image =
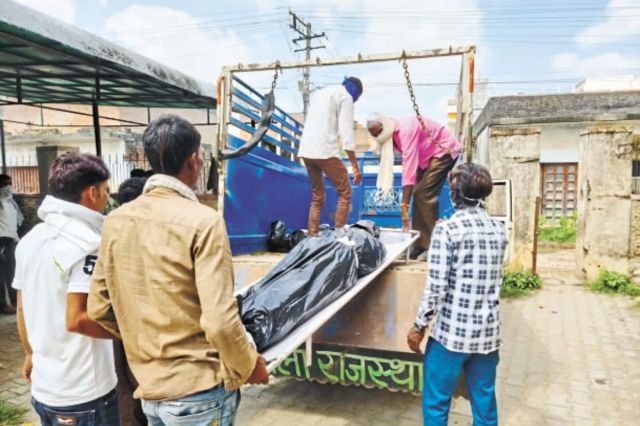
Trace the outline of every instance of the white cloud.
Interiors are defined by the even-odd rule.
[[[558,70],[561,71],[565,70],[569,70],[579,62],[579,56],[574,53],[565,52],[558,54],[554,55],[551,59],[552,66],[554,70]]]
[[[608,52],[592,56],[582,57],[574,53],[565,52],[554,55],[551,59],[551,63],[554,71],[569,72],[587,77],[590,76],[620,74],[634,74],[640,67],[640,55],[634,54],[623,54],[616,52]]]
[[[397,0],[392,3],[380,0],[327,0],[320,6],[313,6],[309,19],[317,31],[326,31],[337,48],[330,49],[325,53],[321,51],[312,55],[343,55],[399,52],[403,50],[419,50],[480,43],[483,32],[483,14],[476,0]],[[331,68],[331,77],[317,78],[325,71],[312,69],[312,81],[337,83],[342,75],[356,75],[362,79],[365,89],[361,99],[356,105],[355,112],[357,121],[363,121],[369,113],[378,111],[397,116],[413,114],[401,65],[395,61],[381,64]],[[413,83],[442,83],[457,82],[460,74],[461,57],[408,61]],[[449,86],[415,86],[415,94],[422,113],[442,122],[446,120],[446,100],[455,96],[456,88]],[[295,12],[298,6],[301,17],[309,12],[309,2],[302,0],[291,0],[290,5]],[[480,49],[476,58],[476,76],[489,56],[487,50]],[[456,20],[455,11],[464,10],[464,19]]]
[[[17,2],[68,23],[72,24],[75,22],[76,14],[76,0],[16,0]]]
[[[604,20],[588,28],[576,36],[576,41],[583,46],[587,46],[596,44],[620,42],[634,36],[640,35],[640,21],[639,23],[637,8],[640,8],[640,0],[610,0],[607,7]]]
[[[215,83],[222,66],[247,61],[251,57],[248,45],[242,41],[234,31],[224,29],[214,24],[204,25],[187,12],[161,6],[150,6],[135,4],[107,19],[105,23],[106,37],[138,53],[156,60],[209,83]],[[165,28],[158,29],[158,23],[165,23]]]
[[[340,0],[325,0],[318,5],[318,3],[308,0],[288,0],[286,3],[286,7],[297,13],[297,9],[306,8],[321,9],[329,11],[363,10],[361,7],[366,2],[363,0],[352,0],[348,1]],[[272,9],[277,8],[282,8],[284,13],[288,13],[280,0],[254,0],[253,2],[254,6],[260,10]],[[314,16],[318,13],[325,13],[314,10]],[[298,13],[303,19],[305,14],[303,13]]]
[[[393,10],[409,13],[414,12],[419,19],[405,17],[406,25],[401,25],[401,19],[394,18],[392,14],[388,20],[383,17],[370,21],[366,28],[366,45],[368,51],[377,52],[397,51],[399,49],[426,49],[478,43],[483,31],[482,20],[483,14],[476,0],[433,0],[429,1],[419,0],[397,0],[393,5]],[[392,13],[387,1],[375,0],[371,2],[362,3],[371,6],[371,10],[376,10],[376,2],[381,10],[386,10]],[[464,10],[465,17],[454,24],[455,19],[452,11]],[[442,15],[450,10],[452,14]]]
[[[419,50],[471,44],[480,44],[483,31],[482,13],[476,0],[398,0],[392,3],[380,0],[355,0],[349,1],[329,0],[320,7],[314,7],[310,20],[318,31],[326,31],[337,48],[331,49],[326,53],[332,56],[343,55],[399,52],[403,50]],[[331,68],[333,81],[337,83],[342,75],[352,74],[361,78],[365,88],[362,98],[356,105],[355,111],[358,121],[363,121],[369,113],[377,111],[396,116],[414,114],[411,105],[401,65],[395,61],[381,64]],[[442,83],[457,82],[460,74],[461,57],[408,61],[413,83]],[[442,122],[446,119],[446,100],[455,96],[456,88],[451,86],[418,86],[414,87],[417,100],[423,114]],[[476,59],[476,75],[480,70],[489,53],[481,48]],[[460,10],[465,11],[464,19],[457,20],[454,13]],[[312,70],[312,82],[316,80],[321,71]],[[303,17],[309,9],[300,4],[300,13]],[[303,0],[293,0],[292,9],[296,12],[296,3],[303,3]],[[319,80],[326,82],[331,81],[326,77]]]
[[[290,5],[295,12],[297,7],[302,17],[312,22],[316,31],[326,31],[330,38],[329,42],[317,41],[330,47],[326,50],[315,51],[311,54],[323,57],[385,52],[444,47],[478,42],[482,32],[482,14],[477,5],[478,0],[435,0],[427,2],[420,0],[399,0],[398,5],[378,0],[327,0],[320,6],[301,0],[291,0]],[[286,60],[291,55],[283,40],[293,36],[283,23],[283,32],[276,32],[277,38],[262,39],[207,23],[180,10],[158,6],[134,5],[107,19],[105,36],[135,51],[209,82],[214,82],[221,66],[238,63],[267,63],[277,59]],[[378,65],[367,65],[313,68],[311,72],[312,87],[339,83],[344,75],[360,76],[365,86],[364,95],[356,106],[356,118],[362,122],[370,112],[381,111],[395,116],[413,114],[400,64],[394,61]],[[457,82],[460,70],[460,57],[409,62],[414,82]],[[446,117],[446,99],[455,96],[455,87],[423,87],[415,87],[422,113],[440,121]],[[278,104],[287,108],[299,109],[300,99],[296,83],[300,78],[300,71],[287,70],[279,81]],[[259,77],[251,73],[240,76],[265,91],[271,72]],[[462,9],[469,12],[463,22],[451,25],[453,11]],[[262,0],[255,5],[259,9],[266,9],[280,5],[268,0]],[[404,27],[399,25],[407,15],[415,13],[418,17],[409,18],[410,25]],[[443,15],[442,10],[448,11],[442,21],[430,15]],[[282,19],[287,19],[287,9],[281,9]],[[182,33],[175,28],[186,28]],[[477,65],[483,65],[478,56]],[[158,30],[165,22],[166,28]]]
[[[374,53],[393,52],[404,49],[409,50],[447,47],[451,45],[477,44],[483,32],[483,13],[479,5],[479,0],[397,0],[393,2],[386,0],[325,0],[320,4],[306,0],[289,0],[287,5],[302,18],[312,23],[314,30],[327,32],[332,39],[341,38],[348,41],[345,50],[352,46],[358,46],[358,51],[365,53]],[[255,6],[261,9],[272,9],[280,5],[274,0],[254,0]],[[462,19],[456,16],[456,12],[464,11]]]

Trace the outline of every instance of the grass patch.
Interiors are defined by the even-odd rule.
[[[633,284],[627,275],[617,272],[605,270],[600,270],[597,279],[588,285],[590,289],[596,292],[611,294],[622,294],[634,297],[640,296],[640,287]]]
[[[558,226],[550,226],[546,224],[546,219],[543,215],[539,219],[539,224],[541,228],[538,234],[538,241],[546,241],[558,243],[575,243],[576,239],[576,228],[577,214],[574,212],[572,216],[568,217],[560,217]]]
[[[536,274],[530,271],[515,271],[505,270],[503,278],[503,283],[501,289],[501,297],[509,299],[518,298],[526,295],[533,291],[542,287],[540,277]]]
[[[23,423],[24,417],[28,411],[28,409],[21,407],[16,406],[8,403],[2,399],[0,399],[0,425],[19,425]]]

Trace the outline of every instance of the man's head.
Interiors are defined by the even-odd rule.
[[[363,86],[361,80],[356,77],[350,76],[352,77],[345,77],[342,84],[345,88],[352,98],[354,103],[359,99],[363,92]]]
[[[383,143],[390,139],[393,135],[395,128],[395,122],[390,118],[382,114],[378,113],[372,113],[367,119],[367,129],[370,135],[379,143]]]
[[[148,126],[143,135],[144,151],[154,172],[169,175],[177,178],[192,188],[196,188],[204,160],[200,141],[201,137],[198,131],[190,122],[176,115],[162,115]]]
[[[12,196],[12,181],[11,176],[4,174],[0,174],[0,198],[4,199],[8,198]]]
[[[146,174],[145,169],[135,168],[130,171],[130,178],[144,178]]]
[[[367,130],[369,131],[370,135],[374,137],[374,138],[379,136],[382,132],[384,127],[382,121],[376,120],[377,119],[367,120]]]
[[[485,198],[491,194],[492,190],[492,179],[488,170],[483,166],[473,163],[464,163],[455,167],[449,174],[448,178],[452,196],[452,200],[457,208],[474,207],[480,205]]]
[[[12,177],[6,174],[0,174],[0,188],[1,188],[12,185]]]
[[[137,177],[133,177],[126,180],[121,184],[118,190],[117,199],[118,203],[121,205],[126,203],[132,201],[142,194],[146,180],[146,178]]]
[[[101,213],[105,210],[109,196],[109,189],[108,182],[110,174],[108,169],[100,157],[89,154],[80,154],[68,152],[55,159],[50,168],[48,181],[49,193],[56,198],[79,204],[90,209]]]

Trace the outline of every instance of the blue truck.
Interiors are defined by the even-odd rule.
[[[218,209],[222,211],[226,222],[234,259],[236,287],[242,287],[263,276],[276,264],[280,257],[266,252],[269,227],[274,220],[284,220],[290,229],[306,228],[311,194],[309,181],[306,170],[296,155],[305,124],[275,104],[273,91],[264,95],[242,80],[239,75],[244,72],[274,70],[315,66],[351,64],[457,55],[462,58],[461,77],[459,90],[458,137],[470,148],[470,122],[474,46],[466,47],[370,56],[359,56],[328,61],[314,60],[295,63],[275,63],[267,65],[239,65],[224,68],[219,83],[218,103],[217,174]],[[422,360],[406,347],[406,332],[412,323],[424,286],[426,267],[424,263],[413,262],[393,266],[380,275],[369,287],[350,302],[313,335],[313,344],[302,345],[275,369],[274,374],[301,379],[419,393],[422,388]],[[400,172],[395,175],[393,196],[380,201],[376,194],[376,168],[379,160],[372,152],[359,155],[360,168],[363,172],[362,182],[354,187],[349,223],[362,219],[372,220],[382,227],[401,228],[400,214],[401,180]],[[327,180],[327,198],[320,223],[330,223],[337,201],[335,192]],[[440,195],[440,213],[444,218],[454,212],[446,185]]]

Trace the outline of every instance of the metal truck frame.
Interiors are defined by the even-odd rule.
[[[303,167],[297,168],[297,146],[304,125],[282,109],[276,107],[267,134],[260,145],[261,150],[254,150],[246,156],[227,161],[221,160],[221,152],[226,148],[239,148],[256,130],[255,124],[261,120],[260,111],[266,97],[239,79],[240,74],[249,72],[343,65],[350,65],[454,56],[460,56],[462,60],[458,90],[458,107],[456,135],[462,142],[467,152],[471,152],[471,121],[475,46],[415,51],[405,51],[390,54],[362,55],[326,60],[318,58],[308,61],[286,62],[275,62],[268,64],[241,64],[223,67],[218,83],[218,132],[214,152],[218,152],[218,207],[224,214],[230,228],[229,233],[234,254],[251,252],[266,248],[264,242],[269,223],[262,221],[248,223],[247,212],[261,212],[271,220],[282,219],[293,228],[306,228],[306,210],[310,195],[306,187],[301,187],[292,180],[294,176],[298,181],[306,179],[306,172]],[[376,213],[372,219],[384,226],[399,226],[399,200],[386,206],[372,200],[370,188],[364,183],[361,188],[354,188],[353,202],[354,207],[349,220],[356,220],[370,213]],[[257,175],[248,163],[268,170],[270,175],[262,183],[250,178]],[[377,158],[369,156],[361,159],[362,166],[376,162]],[[280,200],[276,192],[286,188],[288,195]],[[296,197],[297,205],[284,209],[280,208],[291,204],[291,197]],[[327,210],[331,208],[335,200],[328,194]],[[446,195],[440,198],[445,206],[450,204]],[[286,178],[277,175],[284,169],[288,169]],[[252,197],[242,197],[244,192],[251,192]],[[331,212],[327,211],[323,219],[327,220]],[[269,198],[260,197],[268,192]]]
[[[376,55],[360,55],[336,59],[270,63],[265,65],[245,64],[223,67],[218,86],[218,135],[214,152],[218,152],[218,207],[225,217],[233,254],[237,288],[247,285],[268,272],[279,259],[270,255],[245,257],[236,255],[264,251],[270,222],[282,218],[291,229],[306,228],[310,193],[307,173],[296,155],[304,124],[276,106],[273,111],[268,130],[259,144],[245,155],[227,160],[222,159],[221,151],[240,148],[257,130],[266,97],[240,79],[239,74],[250,72],[341,65],[349,65],[455,56],[461,56],[460,83],[458,87],[458,109],[456,135],[463,142],[466,152],[472,152],[471,121],[475,46],[467,46]],[[419,393],[422,389],[422,360],[406,348],[404,333],[412,321],[424,287],[425,265],[404,269],[392,268],[383,273],[365,290],[343,308],[313,336],[314,345],[302,346],[274,370],[276,374],[308,380],[370,387]],[[379,161],[373,154],[358,159],[364,176],[362,183],[354,187],[349,223],[365,218],[373,220],[382,227],[401,227],[400,214],[401,178],[399,172],[394,179],[395,198],[382,202],[374,197],[376,173],[371,173],[368,166]],[[321,220],[328,223],[337,200],[334,191],[327,191],[327,199]],[[446,187],[440,197],[440,215],[450,215],[452,208]]]

